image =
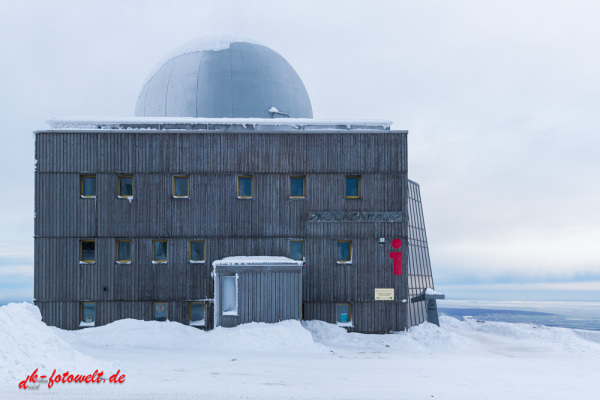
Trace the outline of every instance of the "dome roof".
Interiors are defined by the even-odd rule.
[[[267,47],[246,39],[220,37],[191,42],[178,50],[156,69],[148,78],[138,98],[135,111],[135,117],[193,117],[216,118],[268,118],[286,116],[293,118],[312,118],[312,106],[307,92],[299,76],[288,62],[280,55]]]

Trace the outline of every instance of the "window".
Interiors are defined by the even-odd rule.
[[[95,263],[95,240],[80,240],[80,263]]]
[[[290,198],[305,198],[305,177],[303,176],[291,176],[290,179]]]
[[[119,176],[118,179],[118,197],[123,198],[128,198],[133,197],[133,176]]]
[[[336,324],[343,326],[352,326],[352,309],[351,304],[336,304]]]
[[[96,198],[96,175],[83,175],[80,177],[81,197],[88,198]]]
[[[253,177],[251,176],[238,176],[238,198],[253,198]]]
[[[116,240],[116,248],[117,262],[122,263],[131,263],[131,240]]]
[[[195,263],[201,263],[205,261],[205,242],[203,241],[190,241],[190,262]]]
[[[205,302],[190,302],[190,325],[195,326],[205,326]]]
[[[152,242],[153,243],[152,248],[152,259],[153,263],[166,263],[168,254],[167,255],[168,248],[168,244],[166,240],[157,240]]]
[[[351,245],[351,241],[337,241],[337,262],[340,263],[351,263],[352,252]]]
[[[346,190],[345,197],[351,199],[356,199],[360,198],[360,176],[346,176]]]
[[[173,180],[173,197],[178,198],[189,198],[189,176],[175,176]]]
[[[80,305],[80,327],[86,327],[95,325],[95,302],[81,302]]]
[[[222,311],[223,315],[237,315],[237,276],[223,276],[222,279]]]
[[[304,260],[304,241],[302,240],[290,240],[289,245],[289,257],[294,260],[298,260],[300,261]]]
[[[156,321],[166,321],[168,317],[168,312],[167,303],[165,302],[154,302],[153,305],[153,319]]]

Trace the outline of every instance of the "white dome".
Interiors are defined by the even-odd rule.
[[[300,78],[293,68],[282,56],[265,46],[240,37],[214,37],[188,43],[174,53],[148,78],[139,96],[135,111],[136,117],[194,117],[217,118],[271,118],[275,116],[288,116],[292,118],[312,118],[312,108],[308,94]]]

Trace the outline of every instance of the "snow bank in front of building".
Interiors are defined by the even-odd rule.
[[[176,322],[143,321],[132,319],[123,319],[97,328],[74,331],[60,331],[61,336],[71,342],[75,342],[80,346],[90,345],[101,346],[114,346],[135,351],[135,349],[165,348],[174,349],[181,348],[191,351],[197,350],[201,353],[205,353],[208,348],[212,351],[301,351],[324,351],[323,347],[313,341],[310,332],[304,329],[299,321],[289,320],[271,324],[254,322],[231,328],[218,327],[214,330],[206,331]]]
[[[312,334],[314,341],[330,347],[360,348],[365,347],[372,350],[387,348],[391,351],[395,349],[410,353],[416,353],[433,350],[453,350],[460,349],[470,342],[456,334],[440,328],[432,324],[426,323],[413,327],[406,331],[392,334],[367,334],[348,332],[343,328],[336,325],[317,320],[303,321],[303,326]]]
[[[133,319],[121,319],[103,326],[73,331],[59,331],[60,335],[67,340],[81,344],[91,344],[101,346],[113,346],[126,349],[151,348],[169,348],[186,347],[198,340],[205,332],[193,327],[170,321],[161,322],[157,321],[145,321]]]
[[[258,351],[291,352],[320,352],[327,351],[327,349],[315,342],[312,337],[310,332],[304,328],[300,322],[295,320],[287,320],[272,324],[255,322],[241,325],[234,328],[227,328],[219,327],[209,332],[208,343],[217,348],[228,349]]]
[[[55,370],[64,372],[69,371],[76,373],[93,373],[95,369],[104,370],[111,369],[108,365],[78,351],[58,335],[55,329],[49,327],[41,321],[41,315],[37,307],[28,303],[12,303],[0,307],[0,363],[1,367],[0,382],[6,382],[12,384],[23,380],[37,368],[45,373]]]

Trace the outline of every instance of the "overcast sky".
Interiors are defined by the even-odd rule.
[[[394,121],[393,129],[409,129],[409,177],[421,185],[435,284],[450,297],[496,293],[529,293],[540,298],[568,292],[573,299],[600,299],[600,23],[600,4],[596,1],[305,1],[288,2],[276,1],[0,1],[0,109],[2,143],[0,153],[0,299],[31,299],[33,286],[34,130],[47,128],[45,121],[52,116],[132,116],[137,96],[147,76],[165,55],[191,39],[217,34],[237,34],[257,40],[283,55],[301,76],[311,98],[315,119],[385,119]]]

